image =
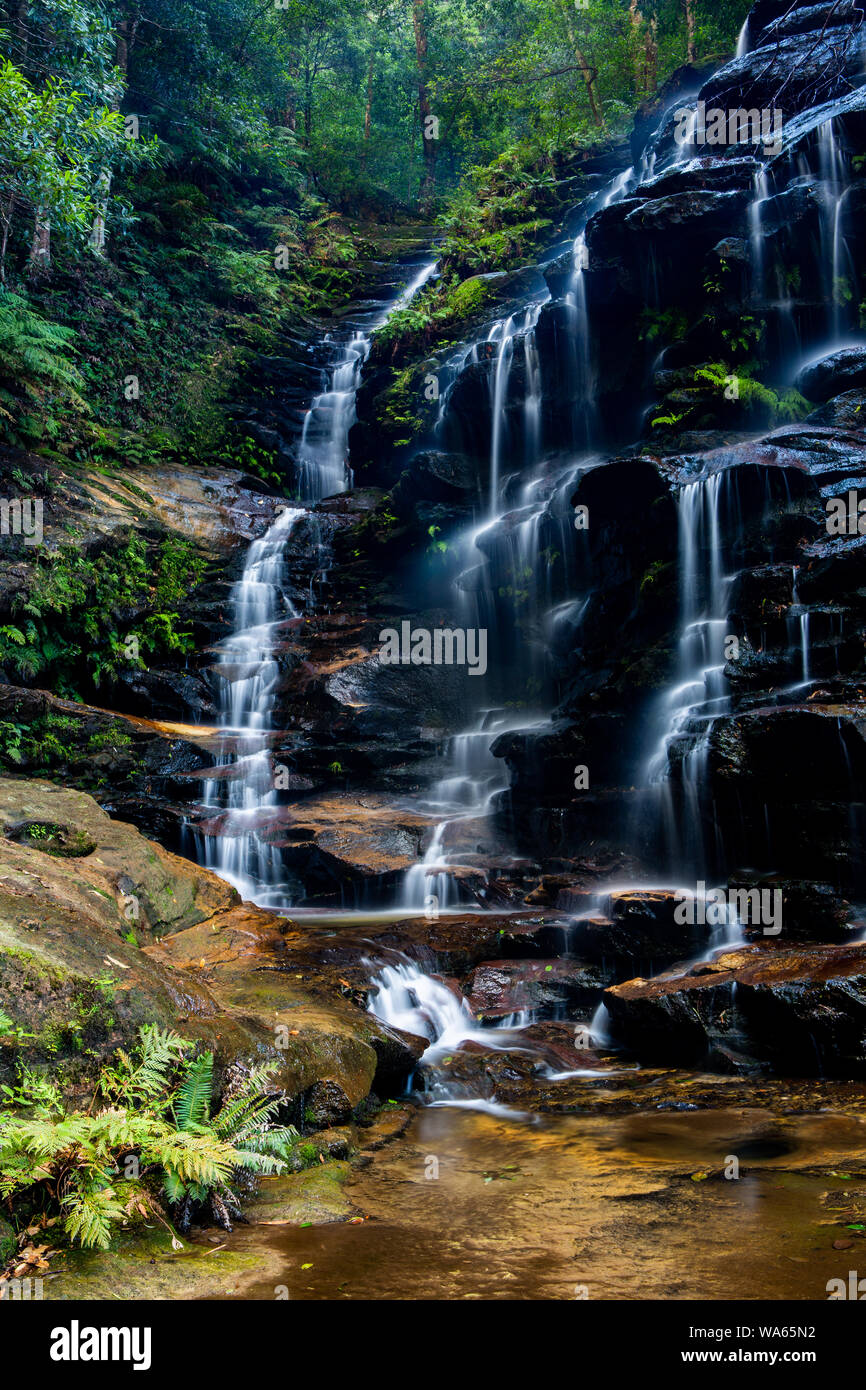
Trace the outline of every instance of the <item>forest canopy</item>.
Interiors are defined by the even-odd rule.
[[[51,233],[102,250],[104,230],[123,230],[129,217],[131,175],[151,161],[180,170],[193,180],[256,174],[278,184],[300,170],[323,197],[344,202],[373,191],[406,205],[446,194],[468,165],[486,163],[522,141],[542,151],[622,132],[632,112],[680,64],[720,58],[731,50],[746,9],[738,0],[712,6],[702,0],[352,0],[120,0],[12,0],[0,7],[0,180],[3,256],[39,269],[51,255]]]

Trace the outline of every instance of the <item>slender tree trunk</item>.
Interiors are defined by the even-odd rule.
[[[11,7],[12,31],[14,36],[13,59],[17,66],[24,69],[27,63],[29,46],[28,37],[29,0],[19,0]]]
[[[629,13],[634,61],[635,96],[639,98],[645,93],[645,79],[643,47],[641,43],[641,30],[643,22],[643,17],[639,7],[638,0],[630,0],[629,7]]]
[[[35,210],[34,231],[28,263],[28,273],[32,275],[49,272],[51,268],[50,227],[50,217],[46,208],[39,205]]]
[[[0,284],[6,285],[6,258],[9,238],[16,202],[16,196],[14,192],[10,195],[0,217],[2,221],[2,242],[0,242]]]
[[[369,58],[367,75],[365,113],[364,124],[364,143],[361,164],[362,168],[366,172],[371,131],[371,117],[373,94],[373,85],[375,62],[375,46],[372,46]]]
[[[657,88],[658,76],[657,20],[654,16],[648,23],[645,36],[645,70],[647,95],[653,96]]]
[[[695,63],[697,55],[695,36],[695,17],[693,4],[693,0],[683,0],[685,15],[687,42],[687,63]]]
[[[427,63],[428,43],[424,17],[425,0],[413,0],[413,21],[418,79],[419,115],[421,124],[424,170],[419,197],[419,205],[423,208],[429,207],[435,186],[436,143],[435,120],[430,105],[427,81]]]
[[[98,256],[104,256],[105,252],[106,230],[106,223],[108,208],[108,200],[111,188],[112,176],[110,170],[103,170],[99,178],[98,191],[95,203],[95,212],[89,239],[90,249]]]
[[[585,86],[593,121],[600,128],[604,126],[605,122],[595,88],[597,74],[594,68],[588,62],[580,46],[572,14],[567,0],[562,0],[561,8],[565,22],[570,44],[580,68]]]

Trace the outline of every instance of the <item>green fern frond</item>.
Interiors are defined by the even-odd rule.
[[[191,1062],[187,1068],[177,1093],[174,1106],[175,1121],[178,1128],[182,1130],[189,1130],[204,1125],[208,1119],[213,1086],[213,1054],[208,1052]]]

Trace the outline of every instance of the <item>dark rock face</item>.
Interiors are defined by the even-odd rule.
[[[609,895],[606,914],[576,919],[572,945],[581,956],[613,966],[618,977],[645,964],[654,968],[693,956],[707,947],[713,930],[705,924],[680,924],[676,919],[678,901],[670,891],[622,890]]]
[[[763,32],[760,47],[722,68],[700,89],[700,99],[710,107],[780,108],[787,116],[843,95],[861,80],[865,37],[860,28],[849,23],[824,29],[824,17],[816,16],[816,28],[786,34]]]
[[[608,989],[604,997],[615,1036],[637,1047],[642,1055],[660,1060],[689,1059],[696,1064],[710,1062],[725,1069],[744,1067],[752,1057],[783,1075],[863,1076],[866,1072],[866,949],[859,947],[747,948],[725,954],[685,972],[674,970],[651,981],[636,980]]]
[[[824,402],[852,389],[866,387],[866,347],[851,347],[835,352],[804,368],[797,378],[798,389],[809,399],[818,402]]]
[[[518,961],[498,960],[494,962],[484,962],[475,967],[464,986],[470,1009],[477,1019],[501,1021],[525,1010],[554,1012],[564,1008],[577,1017],[589,1016],[601,996],[602,980],[600,972],[578,961],[565,960],[545,961]]]

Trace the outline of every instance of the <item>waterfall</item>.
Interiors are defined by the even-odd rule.
[[[198,859],[233,885],[245,899],[266,907],[285,908],[291,904],[294,886],[286,881],[279,848],[280,806],[271,749],[275,703],[280,674],[278,649],[281,624],[300,615],[283,589],[285,547],[298,520],[311,514],[303,507],[283,507],[273,527],[249,548],[241,578],[230,591],[233,633],[219,645],[213,676],[217,686],[222,747],[204,779],[201,823],[192,831]],[[303,423],[298,459],[298,483],[303,502],[310,503],[345,490],[353,482],[348,463],[348,436],[355,419],[355,398],[374,332],[394,313],[407,306],[435,272],[437,262],[426,259],[397,298],[368,317],[368,327],[351,329],[331,369],[327,389],[314,397]],[[334,339],[327,333],[324,342],[333,351]]]
[[[745,56],[750,50],[749,35],[749,19],[747,17],[742,26],[738,36],[735,53],[735,57],[739,59]]]
[[[660,793],[663,833],[671,868],[702,870],[705,860],[702,830],[701,799],[710,737],[716,717],[730,708],[724,671],[729,579],[724,575],[719,510],[725,474],[718,473],[702,480],[686,483],[680,489],[677,500],[678,521],[680,608],[679,666],[677,679],[662,699],[664,731],[646,766],[646,782]],[[671,764],[674,753],[680,753],[678,784],[673,784]]]
[[[798,589],[799,567],[794,565],[792,573],[792,606],[788,616],[789,623],[793,624],[796,634],[796,645],[799,649],[801,668],[801,681],[804,686],[811,683],[810,642],[810,614],[808,609],[801,604]]]
[[[483,1028],[477,1024],[466,1001],[435,976],[423,972],[416,963],[407,959],[399,964],[383,966],[372,979],[373,990],[368,1005],[368,1011],[388,1025],[430,1039],[430,1044],[421,1059],[424,1064],[433,1063],[466,1041],[481,1042],[485,1047],[505,1048],[513,1041],[515,1033],[532,1021],[528,1010],[517,1013],[496,1024]]]
[[[279,675],[274,638],[279,625],[281,606],[289,618],[298,614],[281,590],[285,542],[304,510],[287,508],[263,538],[252,544],[241,579],[232,588],[230,603],[234,613],[235,631],[220,647],[215,677],[219,684],[221,727],[233,751],[223,751],[205,784],[204,806],[218,812],[220,785],[225,780],[226,796],[219,819],[219,833],[199,835],[205,864],[233,885],[243,898],[276,906],[285,906],[279,850],[267,842],[267,830],[274,825],[278,802],[274,782],[269,738]],[[225,768],[225,779],[218,773]]]
[[[323,340],[330,350],[337,349],[337,359],[330,369],[327,389],[314,397],[304,419],[298,455],[299,495],[306,502],[314,502],[350,488],[353,481],[348,459],[348,442],[350,430],[355,422],[355,401],[365,363],[370,351],[373,333],[395,313],[405,308],[427,283],[436,269],[436,261],[428,260],[423,263],[404,290],[384,312],[374,313],[367,326],[351,329],[348,338],[340,345],[329,332]]]

